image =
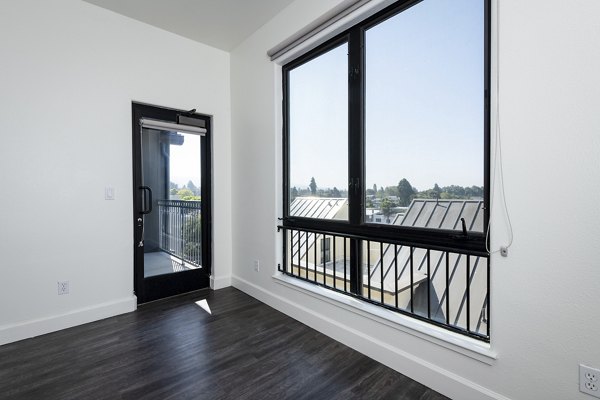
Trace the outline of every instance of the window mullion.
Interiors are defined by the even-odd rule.
[[[491,0],[486,0],[484,3],[485,12],[484,31],[484,93],[485,99],[484,103],[485,107],[484,114],[484,166],[484,209],[483,232],[489,233],[490,209],[490,189],[491,185],[490,178],[490,117],[491,98],[490,96],[491,80],[491,55],[490,51],[491,35]],[[489,235],[486,235],[486,249],[489,248]]]
[[[350,31],[348,49],[348,63],[349,67],[348,76],[348,145],[349,155],[348,159],[349,185],[348,191],[349,213],[349,221],[351,225],[361,225],[364,220],[363,202],[364,196],[364,114],[365,85],[364,70],[365,61],[364,56],[364,32],[362,28],[358,27]],[[362,274],[360,270],[362,257],[362,246],[360,240],[351,240],[350,252],[351,292],[359,295],[362,287]]]
[[[350,31],[348,50],[349,48],[348,95],[348,147],[349,155],[348,159],[349,185],[349,222],[354,225],[358,225],[363,222],[364,174],[364,130],[365,118],[364,105],[365,101],[364,46],[364,31],[358,27]]]

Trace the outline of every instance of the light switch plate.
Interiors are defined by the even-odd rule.
[[[108,187],[105,187],[105,200],[114,200],[115,198],[115,191],[114,187],[110,186],[106,186]]]

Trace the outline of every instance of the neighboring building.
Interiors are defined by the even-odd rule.
[[[473,331],[485,332],[487,328],[487,258],[470,256],[469,290],[467,295],[467,259],[465,255],[429,250],[430,284],[430,308],[431,318],[441,321],[446,321],[446,310],[450,310],[449,323],[462,327],[466,326],[466,304],[468,295],[471,309],[469,325]],[[397,217],[393,224],[400,226],[453,230],[462,231],[462,219],[463,217],[468,231],[483,232],[483,200],[446,200],[414,199],[403,217]],[[398,245],[394,252],[394,245],[384,245],[383,256],[378,256],[370,271],[371,287],[381,288],[381,268],[383,268],[383,289],[385,294],[392,298],[396,289],[394,276],[397,261],[398,307],[402,309],[411,309],[410,274],[411,247]],[[428,290],[427,267],[427,249],[412,247],[413,273],[413,284],[417,284],[414,291],[412,306],[416,314],[427,315],[427,294]],[[449,276],[446,280],[446,256],[448,256]],[[449,291],[445,290],[448,279]]]
[[[331,198],[309,197],[296,197],[290,205],[290,216],[301,217],[325,219],[330,219],[347,220],[348,216],[348,202],[346,198]]]
[[[322,277],[324,268],[329,279],[333,279],[335,262],[340,262],[340,278],[343,279],[344,242],[342,237],[333,237],[326,235],[295,231],[289,239],[292,245],[288,247],[288,255],[295,265],[297,275],[304,276],[317,274]],[[297,197],[290,205],[290,216],[324,219],[348,220],[348,199],[342,198]],[[335,253],[335,259],[332,259],[332,253]]]
[[[412,247],[412,283],[414,290],[411,297],[411,247],[370,241],[368,250],[366,241],[363,248],[363,290],[368,291],[368,281],[373,297],[379,299],[383,288],[384,303],[395,305],[397,293],[399,309],[413,309],[415,313],[426,316],[428,304],[427,297],[429,291],[431,319],[446,321],[446,311],[449,310],[449,324],[466,327],[467,279],[467,259],[465,255],[425,249]],[[287,239],[291,241],[288,253],[296,275],[320,282],[324,280],[328,285],[333,286],[334,276],[338,287],[349,281],[349,241],[344,245],[343,237],[295,231]],[[403,214],[396,214],[391,224],[399,226],[454,230],[462,231],[461,218],[465,220],[467,231],[483,232],[483,200],[453,200],[414,199]],[[469,325],[473,331],[487,332],[487,259],[470,255],[469,274],[469,299],[471,311]],[[298,197],[290,206],[290,215],[326,219],[347,219],[347,198],[330,198]],[[446,254],[448,258],[449,276],[446,280]],[[427,257],[429,253],[430,280],[427,274]],[[383,285],[380,277],[383,267]],[[446,281],[449,285],[446,291]]]

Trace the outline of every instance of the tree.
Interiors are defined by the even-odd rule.
[[[180,189],[177,191],[177,195],[179,196],[181,200],[188,201],[197,201],[201,200],[201,197],[194,194],[190,189],[184,188],[185,189]]]
[[[340,198],[341,196],[341,195],[338,189],[336,188],[338,187],[334,187],[332,190],[332,197],[336,198]]]
[[[376,184],[373,184],[373,188],[372,189],[375,194],[377,193],[378,189]]]
[[[299,195],[298,190],[296,187],[293,187],[291,190],[291,201],[292,201]]]
[[[470,187],[465,188],[465,196],[468,198],[475,197],[482,198],[484,195],[484,187],[472,186]]]
[[[403,178],[398,185],[398,194],[400,206],[404,206],[405,207],[409,205],[412,199],[416,192],[410,183],[407,179]]]
[[[186,186],[194,195],[198,195],[199,194],[199,190],[194,184],[191,180],[189,180]]]
[[[312,196],[315,196],[317,191],[317,185],[314,177],[312,177],[310,182],[309,186]]]
[[[194,263],[200,265],[202,261],[201,230],[201,216],[198,212],[191,215],[185,215],[185,222],[183,226],[183,244],[184,242],[183,254],[185,259]]]
[[[185,188],[181,189],[180,188],[177,192],[177,196],[178,194],[181,198],[189,196],[193,196],[193,192],[189,189]]]
[[[433,188],[420,192],[414,194],[422,199],[460,199],[483,198],[483,187],[471,186],[473,187],[463,187],[456,185],[441,187],[436,183]]]
[[[389,218],[393,211],[393,209],[395,205],[389,198],[384,198],[381,203],[381,210],[383,214],[386,218],[387,223],[391,223]]]
[[[398,187],[396,186],[387,186],[389,187],[385,187],[384,192],[386,196],[398,196]]]
[[[433,192],[434,198],[438,198],[439,199],[442,191],[438,184],[436,182],[434,185]]]
[[[450,196],[447,198],[464,198],[465,196],[465,188],[455,185],[450,185],[452,186],[444,187],[442,188],[443,192],[445,192]]]

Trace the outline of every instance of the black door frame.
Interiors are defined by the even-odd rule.
[[[133,190],[132,195],[133,203],[134,289],[139,304],[191,291],[210,287],[210,277],[212,266],[212,144],[212,117],[208,115],[165,107],[161,107],[132,101],[132,138]],[[142,186],[141,143],[140,118],[146,118],[177,123],[180,116],[199,119],[204,121],[207,132],[201,141],[203,146],[201,163],[202,233],[202,268],[198,269],[144,278],[144,248],[139,246],[142,234],[142,230],[137,220],[142,216],[142,203],[140,195],[140,186]]]

